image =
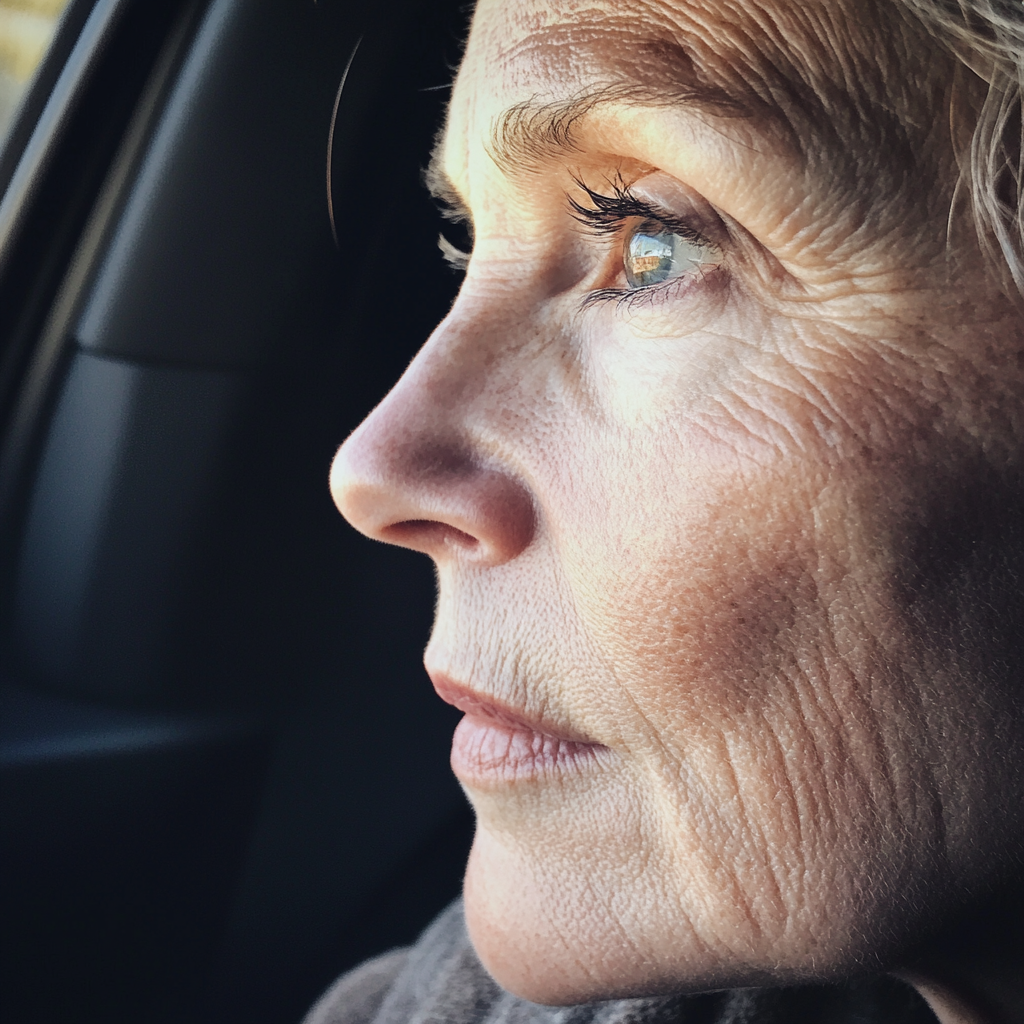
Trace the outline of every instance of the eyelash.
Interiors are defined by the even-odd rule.
[[[612,194],[608,195],[597,191],[589,186],[581,179],[574,178],[578,187],[594,206],[585,206],[571,195],[565,195],[573,217],[598,235],[609,235],[617,233],[626,221],[632,219],[654,220],[689,239],[698,241],[703,239],[688,226],[679,222],[669,214],[642,199],[630,191],[629,187],[619,182],[612,183]]]
[[[469,263],[471,253],[460,249],[447,238],[443,233],[438,233],[437,244],[444,260],[450,268],[459,273],[465,273]]]

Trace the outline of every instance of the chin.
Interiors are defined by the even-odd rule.
[[[838,981],[855,974],[888,970],[899,962],[899,949],[892,946],[895,925],[878,905],[864,907],[852,899],[835,899],[836,888],[844,888],[842,877],[831,877],[827,893],[817,893],[812,907],[773,923],[762,920],[756,928],[725,891],[669,897],[672,886],[635,872],[602,871],[599,855],[588,861],[587,851],[611,853],[606,843],[580,841],[575,861],[550,841],[527,843],[510,829],[488,829],[486,822],[479,824],[465,879],[465,913],[469,936],[484,967],[504,990],[535,1003],[556,1006],[630,997],[705,992],[723,989]],[[695,926],[697,904],[711,927]],[[579,837],[579,828],[565,830]]]
[[[619,993],[611,990],[581,959],[579,949],[572,956],[559,936],[558,922],[550,915],[540,914],[534,894],[519,888],[518,900],[486,874],[476,843],[467,871],[464,893],[467,930],[477,954],[486,970],[502,988],[516,996],[534,1003],[551,1006],[571,1005],[615,997]]]
[[[570,1005],[625,995],[609,976],[603,928],[591,907],[579,907],[573,894],[578,878],[556,870],[557,853],[546,862],[503,832],[493,833],[479,823],[467,869],[464,888],[466,924],[472,944],[485,968],[502,988],[518,997],[543,1005]],[[595,970],[595,962],[603,962],[602,970]],[[614,972],[622,980],[621,969]]]
[[[601,893],[610,891],[607,881],[585,870],[559,871],[557,862],[506,844],[504,834],[493,835],[479,825],[465,878],[464,897],[467,930],[478,956],[494,980],[506,991],[536,1004],[559,1006],[630,997],[713,990],[744,985],[779,983],[772,973],[733,962],[731,968],[700,948],[693,935],[676,923],[674,941],[664,942],[664,922],[653,912],[642,922],[628,912],[624,921]]]

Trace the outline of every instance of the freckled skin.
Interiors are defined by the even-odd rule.
[[[952,68],[932,42],[885,4],[646,2],[624,16],[620,4],[482,0],[455,87],[444,149],[445,170],[473,216],[475,248],[460,298],[391,394],[343,446],[331,474],[336,502],[355,526],[372,536],[426,552],[438,563],[439,599],[427,667],[607,747],[583,768],[494,786],[466,784],[479,821],[465,887],[469,931],[485,965],[511,992],[545,1003],[833,977],[898,964],[916,940],[1008,875],[1022,851],[1024,783],[1016,574],[1023,562],[1013,511],[1020,506],[1024,320],[984,267],[968,226],[946,223],[956,171],[942,138]],[[849,130],[803,158],[758,133],[758,120],[697,118],[682,105],[605,109],[578,126],[574,153],[541,161],[518,180],[492,158],[490,129],[515,102],[565,99],[608,77],[606,68],[649,46],[652,33],[761,95],[777,96],[760,62],[781,53]],[[722,231],[723,268],[649,301],[581,307],[581,299],[622,270],[613,245],[592,239],[566,211],[574,174],[598,185],[617,174],[676,195],[704,230]],[[852,112],[892,110],[915,167],[870,141]],[[875,46],[921,55],[916,71],[863,73]],[[841,86],[863,93],[840,103]]]

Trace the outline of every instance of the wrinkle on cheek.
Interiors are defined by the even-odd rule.
[[[731,346],[732,365],[719,360],[720,369],[688,409],[691,418],[710,438],[744,454],[763,470],[784,459],[795,459],[808,472],[831,472],[848,465],[851,459],[891,460],[912,454],[925,461],[941,456],[940,434],[953,432],[951,416],[957,409],[955,377],[935,372],[925,358],[888,339],[898,335],[899,325],[887,324],[887,332],[876,337],[850,333],[825,324],[796,323],[776,325],[761,343],[737,341]]]
[[[663,821],[690,823],[677,862],[689,865],[688,893],[732,891],[736,906],[746,906],[752,944],[761,928],[780,925],[802,900],[824,899],[823,889],[864,868],[845,859],[828,866],[827,857],[839,848],[870,859],[880,857],[878,844],[860,834],[856,821],[886,822],[878,834],[900,836],[913,809],[913,795],[895,792],[885,768],[907,754],[879,725],[887,713],[909,723],[907,711],[884,701],[894,681],[874,679],[879,667],[900,654],[871,648],[877,610],[862,605],[859,592],[878,592],[878,581],[857,580],[852,594],[842,592],[851,559],[841,540],[838,552],[819,551],[810,499],[781,486],[757,493],[743,488],[733,506],[695,517],[651,548],[629,574],[592,587],[588,596],[608,595],[598,609],[590,604],[591,630],[616,664],[632,667],[626,682],[650,741],[630,749],[642,761],[663,766],[652,788],[660,794]],[[836,633],[846,633],[860,662],[846,665]],[[764,741],[766,725],[792,749]],[[834,621],[844,602],[848,612],[844,623]],[[822,553],[832,574],[821,578]],[[858,902],[852,890],[846,897],[849,908]]]
[[[941,407],[942,393],[930,394],[945,383],[931,374],[930,385],[920,381],[920,361],[906,355],[894,366],[883,342],[847,332],[826,322],[814,323],[768,314],[747,299],[717,313],[713,326],[674,331],[641,314],[620,324],[591,324],[576,342],[586,373],[583,383],[588,412],[601,418],[609,429],[631,433],[636,439],[675,433],[685,458],[691,445],[705,450],[712,462],[722,454],[744,458],[749,465],[764,469],[781,459],[798,459],[803,466],[831,467],[869,447],[875,451],[904,450],[908,432],[925,430]]]

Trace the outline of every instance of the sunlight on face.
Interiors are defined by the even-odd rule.
[[[486,0],[478,7],[433,181],[472,220],[474,247],[459,300],[389,396],[340,451],[331,478],[338,507],[364,533],[430,553],[440,575],[437,619],[425,662],[440,693],[466,711],[452,758],[480,822],[466,880],[467,921],[480,957],[502,985],[532,1000],[554,1002],[833,976],[890,960],[943,913],[998,876],[1018,852],[1023,800],[1015,689],[1020,425],[1013,414],[1024,391],[1020,316],[987,277],[967,231],[947,249],[947,218],[956,171],[943,133],[952,66],[892,4],[762,3],[589,4]]]

